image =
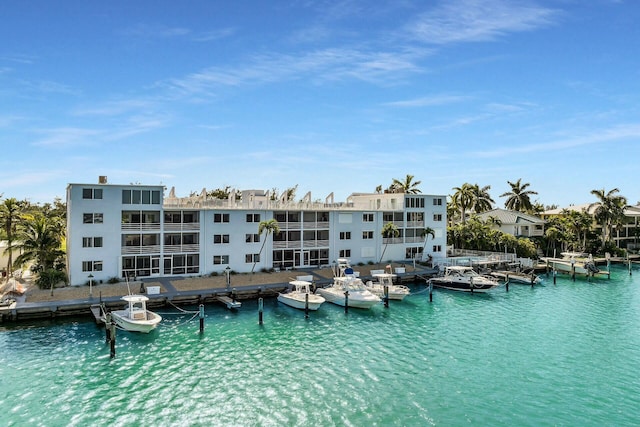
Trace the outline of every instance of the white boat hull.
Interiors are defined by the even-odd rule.
[[[157,327],[162,319],[161,315],[148,311],[146,313],[146,319],[132,319],[127,316],[127,310],[117,310],[111,312],[112,321],[120,328],[132,332],[148,333]]]
[[[279,294],[277,300],[282,303],[291,307],[298,309],[305,309],[306,303],[304,294]],[[318,295],[313,294],[309,294],[308,307],[309,310],[315,311],[319,309],[321,305],[325,302],[325,298]]]
[[[381,301],[379,297],[368,291],[362,292],[350,292],[348,298],[348,307],[367,309],[370,309]],[[329,302],[344,307],[346,299],[343,291],[330,288],[318,288],[317,291],[322,296]]]
[[[406,296],[410,294],[410,291],[404,287],[400,288],[393,286],[388,288],[388,298],[391,300],[403,300]],[[369,291],[380,298],[384,298],[384,287],[382,286],[372,285],[374,286],[367,286]]]

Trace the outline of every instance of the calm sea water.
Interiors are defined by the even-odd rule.
[[[572,280],[562,275],[555,286],[549,278],[544,286],[511,285],[508,293],[503,286],[483,296],[435,290],[431,304],[423,286],[412,287],[416,294],[385,309],[382,304],[369,311],[352,309],[346,316],[342,308],[327,303],[305,320],[303,312],[281,305],[274,299],[265,299],[264,324],[258,325],[257,301],[245,301],[239,311],[231,312],[220,306],[207,306],[205,332],[200,335],[198,319],[167,310],[160,328],[147,336],[118,331],[116,358],[111,360],[103,331],[88,318],[39,323],[31,326],[0,325],[0,425],[19,426],[465,426],[640,426],[640,270],[613,269],[612,279]]]

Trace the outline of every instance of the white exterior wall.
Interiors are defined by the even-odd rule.
[[[123,230],[122,211],[160,211],[160,224],[151,226],[152,230],[144,233],[160,234],[158,248],[141,247],[143,254],[160,258],[159,276],[172,276],[164,272],[164,258],[172,256],[164,246],[164,235],[168,232],[168,224],[164,224],[164,212],[196,211],[199,215],[199,241],[196,249],[199,256],[198,273],[180,274],[186,276],[204,276],[213,272],[222,273],[228,267],[237,272],[250,272],[253,266],[253,262],[246,262],[246,254],[259,254],[263,241],[267,240],[254,271],[273,268],[273,235],[261,234],[259,242],[246,243],[246,234],[258,234],[259,221],[273,219],[275,210],[297,212],[303,217],[304,212],[329,212],[329,238],[327,247],[311,248],[304,245],[304,241],[289,245],[287,249],[299,251],[328,250],[329,264],[340,258],[340,250],[349,249],[351,263],[378,263],[384,250],[383,261],[413,261],[406,256],[407,248],[422,249],[425,239],[411,238],[397,239],[386,246],[380,232],[385,224],[384,213],[401,212],[403,221],[394,221],[399,229],[432,227],[435,231],[435,237],[429,237],[423,259],[430,255],[437,259],[446,255],[446,195],[360,194],[350,196],[348,203],[329,206],[293,203],[289,206],[278,205],[276,209],[265,209],[270,203],[254,195],[253,203],[243,202],[235,207],[231,202],[216,206],[208,205],[205,199],[181,203],[181,199],[173,199],[165,208],[162,204],[122,204],[122,190],[136,190],[165,191],[162,186],[90,184],[69,184],[67,191],[68,224],[67,231],[67,258],[69,277],[72,285],[87,284],[90,272],[95,283],[122,276],[123,258],[122,235],[137,232],[133,230]],[[102,224],[85,224],[82,217],[86,213],[103,213]],[[102,237],[104,246],[83,248],[83,237]],[[404,208],[405,197],[424,198],[424,207]],[[102,189],[102,199],[83,199],[84,188]],[[424,220],[420,225],[407,223],[407,212],[422,212]],[[84,261],[102,261],[102,271],[83,271]],[[229,235],[229,243],[214,244],[214,235]],[[229,222],[214,222],[215,214],[228,214]],[[214,256],[229,256],[228,263],[214,264]],[[258,222],[247,222],[247,214],[260,214]],[[351,232],[351,240],[340,240],[340,232]],[[363,239],[363,232],[370,232],[372,239]],[[441,247],[441,253],[433,253],[433,246]],[[441,221],[434,220],[434,214],[440,215]],[[364,221],[365,216],[373,217],[373,221]],[[440,205],[434,203],[434,199],[442,201]],[[301,232],[306,226],[301,221]]]

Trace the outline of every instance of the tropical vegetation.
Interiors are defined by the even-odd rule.
[[[7,269],[6,274],[10,275],[14,270],[29,268],[36,278],[35,283],[40,287],[53,289],[56,284],[67,281],[65,269],[65,255],[64,251],[66,228],[66,205],[59,199],[54,200],[54,204],[35,205],[26,200],[20,201],[14,198],[0,200],[0,238],[8,243],[4,253],[7,258]]]

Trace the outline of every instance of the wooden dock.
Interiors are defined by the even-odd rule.
[[[227,296],[219,296],[218,295],[217,300],[225,304],[228,309],[239,309],[241,306],[241,302],[235,300]]]
[[[102,309],[101,305],[97,304],[93,304],[89,307],[95,319],[96,323],[96,324],[100,325],[104,323],[103,309]]]

